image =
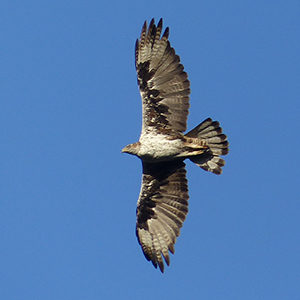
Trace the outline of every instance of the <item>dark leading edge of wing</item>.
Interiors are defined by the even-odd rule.
[[[137,218],[136,233],[146,259],[151,261],[155,267],[159,266],[160,270],[164,272],[163,256],[168,266],[170,262],[169,255],[169,251],[174,254],[174,245],[187,214],[188,210],[188,189],[186,175],[185,165],[182,160],[151,164],[143,162],[143,170],[142,185],[137,207]]]
[[[179,57],[171,46],[168,40],[169,30],[167,27],[161,37],[162,29],[162,18],[156,27],[154,23],[154,19],[152,19],[147,29],[147,22],[144,23],[141,34],[140,39],[136,41],[135,54],[135,58],[138,81],[142,99],[143,107],[143,124],[142,133],[154,130],[158,130],[162,133],[169,133],[184,132],[186,129],[186,124],[189,106],[190,84]]]

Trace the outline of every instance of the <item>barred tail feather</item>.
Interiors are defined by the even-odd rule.
[[[211,172],[217,174],[222,174],[222,168],[225,164],[225,161],[218,155],[226,155],[229,151],[228,147],[228,143],[226,135],[222,134],[222,129],[218,121],[212,121],[212,119],[208,118],[201,123],[192,130],[186,134],[187,137],[196,138],[200,139],[205,141],[205,144],[209,147],[208,151],[200,155],[194,156],[189,157],[191,161],[195,163],[203,169]]]

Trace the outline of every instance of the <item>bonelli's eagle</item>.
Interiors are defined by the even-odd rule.
[[[192,130],[185,134],[189,105],[190,84],[186,73],[178,55],[176,55],[168,40],[169,31],[167,27],[162,35],[162,18],[156,27],[153,18],[148,28],[146,21],[143,26],[140,38],[136,41],[135,50],[135,61],[139,88],[142,100],[143,121],[141,134],[138,142],[126,146],[122,151],[139,157],[142,161],[143,171],[141,188],[137,206],[136,234],[146,259],[151,261],[155,267],[159,266],[160,270],[164,271],[163,257],[168,266],[170,262],[169,251],[174,254],[174,245],[187,214],[188,210],[188,187],[184,160],[189,159],[204,170],[217,174],[221,174],[224,160],[218,156],[228,154],[228,142],[218,122],[208,118]]]

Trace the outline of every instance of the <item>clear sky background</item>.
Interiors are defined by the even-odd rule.
[[[0,3],[0,83],[0,298],[5,300],[154,299],[243,299],[300,300],[300,174],[299,170],[300,66],[300,1],[261,0],[203,1],[76,1],[17,1],[11,0]],[[208,117],[219,120],[230,141],[230,150],[222,176],[211,175],[187,161],[190,196],[190,211],[175,246],[176,252],[171,258],[171,266],[162,274],[146,261],[135,237],[135,212],[141,177],[141,164],[138,159],[120,152],[122,147],[138,140],[141,127],[141,106],[134,65],[134,45],[144,21],[164,17],[164,25],[170,27],[170,42],[179,54],[191,81],[191,107],[188,123],[189,130]]]

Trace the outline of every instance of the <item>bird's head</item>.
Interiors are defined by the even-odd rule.
[[[140,148],[140,143],[138,142],[136,143],[130,144],[126,146],[122,149],[122,153],[126,153],[134,155],[138,155],[138,152]]]

